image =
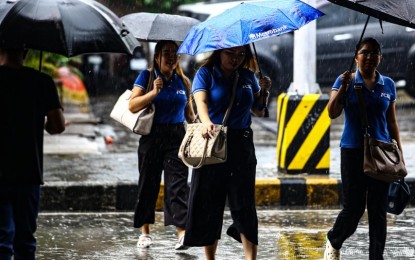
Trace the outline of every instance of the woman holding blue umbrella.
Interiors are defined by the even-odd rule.
[[[271,86],[271,81],[267,76],[258,81],[254,74],[257,69],[256,61],[248,45],[216,50],[199,69],[194,79],[192,89],[197,108],[199,119],[204,124],[203,138],[210,138],[214,133],[215,124],[220,124],[231,101],[233,87],[236,81],[234,101],[227,123],[228,130],[227,141],[228,148],[227,161],[220,164],[206,165],[193,171],[188,208],[188,217],[184,245],[191,246],[204,246],[206,259],[214,259],[218,243],[221,236],[224,208],[227,199],[233,221],[226,233],[230,236],[242,243],[246,259],[256,259],[258,239],[258,223],[255,205],[255,177],[257,160],[255,154],[251,124],[251,113],[257,116],[264,116],[264,96],[267,97]]]

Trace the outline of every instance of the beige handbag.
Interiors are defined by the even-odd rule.
[[[237,83],[238,83],[239,75],[236,71],[231,100],[224,117],[222,124],[215,125],[215,133],[213,137],[209,139],[205,139],[202,135],[203,127],[202,123],[187,124],[186,133],[180,147],[178,156],[183,162],[187,166],[194,169],[199,168],[205,165],[223,163],[227,161],[227,130],[226,123],[228,118],[234,101]]]
[[[223,125],[215,125],[215,132],[214,137],[207,139],[203,138],[202,133],[203,127],[202,123],[187,124],[186,134],[180,147],[179,154],[179,158],[183,161],[186,166],[193,168],[199,168],[203,166],[203,165],[221,163],[226,162],[227,156],[227,146],[226,142],[227,134],[227,127]]]
[[[362,91],[362,85],[355,85],[355,87],[359,102],[360,114],[362,126],[365,130],[364,141],[364,162],[363,166],[364,174],[375,179],[390,183],[403,179],[408,174],[403,160],[403,156],[395,140],[391,142],[387,142],[375,139],[370,137],[367,131],[368,127],[367,113],[364,104],[364,99]]]
[[[148,135],[151,131],[155,111],[155,107],[152,103],[137,112],[133,113],[128,109],[128,107],[132,92],[131,90],[126,90],[119,98],[111,112],[110,117],[122,124],[131,130],[135,133],[141,135]],[[153,70],[150,70],[150,75],[146,91],[147,92],[152,89],[152,84],[154,80],[154,75]]]

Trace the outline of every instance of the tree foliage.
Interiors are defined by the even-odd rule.
[[[77,67],[81,62],[81,57],[74,57],[68,58],[64,56],[57,54],[46,52],[42,52],[42,55],[40,55],[40,51],[34,50],[29,50],[29,51],[25,59],[24,65],[38,70],[41,63],[41,71],[53,77],[53,79],[56,75],[56,72],[60,67],[67,66],[68,68],[82,79],[83,79],[83,75]],[[40,57],[42,58],[40,64]]]

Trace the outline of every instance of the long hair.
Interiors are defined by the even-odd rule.
[[[156,59],[159,59],[160,63],[161,63],[162,50],[164,46],[168,44],[172,44],[176,46],[176,49],[178,49],[178,45],[175,41],[167,40],[161,40],[159,41],[158,41],[155,47],[153,58],[153,67],[149,69],[151,71],[155,69],[161,71]],[[179,61],[178,63],[175,70],[175,71],[182,80],[186,88],[186,94],[189,100],[191,89],[190,81],[189,79],[184,73],[181,67]],[[178,60],[180,57],[179,55]]]
[[[254,72],[254,73],[258,72],[258,65],[249,45],[244,45],[246,55],[244,59],[244,60],[240,66],[240,68],[243,68],[248,69]],[[226,49],[219,49],[221,50],[216,50],[207,58],[205,62],[200,65],[200,67],[206,66],[209,67],[220,64],[220,56],[221,52]]]

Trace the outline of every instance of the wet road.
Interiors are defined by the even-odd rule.
[[[132,213],[123,213],[42,213],[39,218],[39,226],[37,234],[39,246],[37,255],[38,259],[71,260],[94,260],[115,259],[119,260],[138,259],[143,260],[158,259],[170,259],[183,260],[204,259],[203,249],[197,247],[178,252],[173,249],[176,240],[174,228],[162,226],[163,214],[159,212],[156,215],[156,223],[153,227],[154,243],[150,249],[136,249],[137,231],[132,228]],[[306,213],[302,210],[259,210],[259,236],[258,259],[277,259],[281,260],[302,259],[322,259],[324,250],[325,235],[334,222],[339,210],[307,210]],[[384,255],[386,259],[415,259],[415,209],[408,209],[400,216],[388,215],[388,237]],[[341,250],[342,259],[367,259],[368,235],[367,217],[365,214],[355,234],[348,239]],[[242,246],[224,233],[230,224],[230,215],[226,210],[222,238],[219,243],[217,259],[243,259]]]

